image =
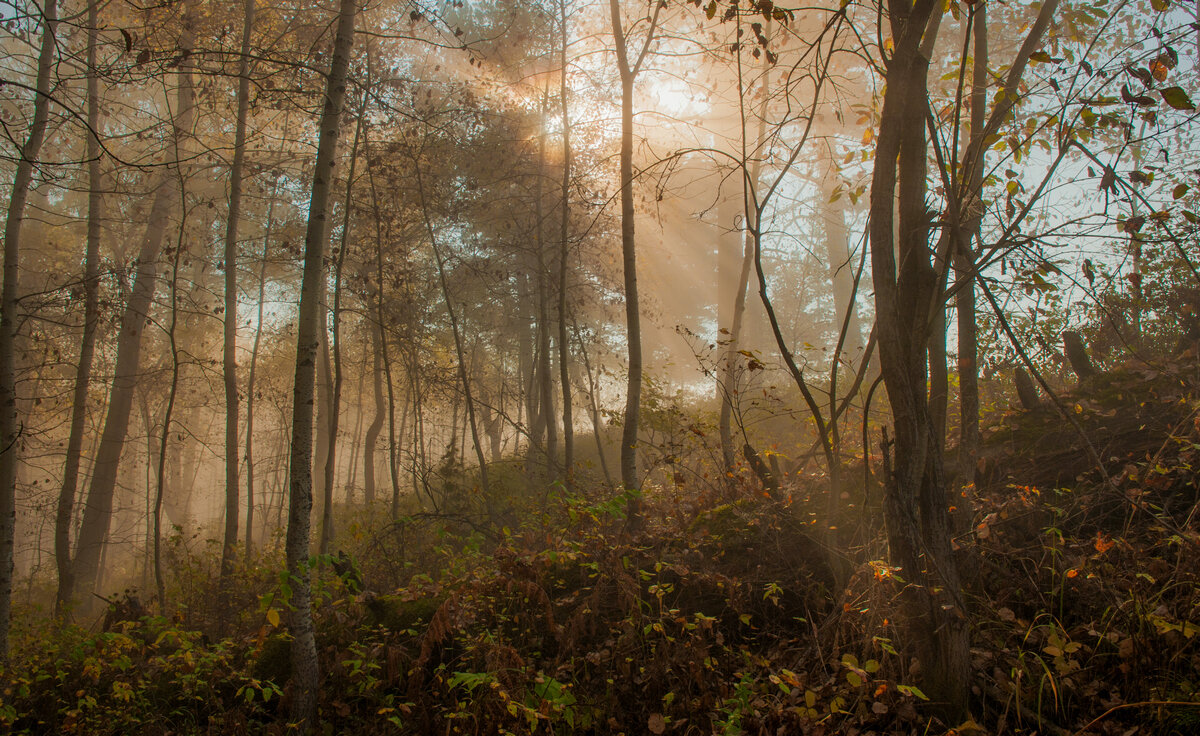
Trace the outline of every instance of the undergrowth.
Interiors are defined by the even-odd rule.
[[[320,721],[325,733],[390,734],[926,734],[1192,734],[1200,725],[1200,555],[1193,464],[1200,455],[1200,432],[1187,409],[1157,440],[1136,453],[1110,452],[1108,469],[1060,487],[999,482],[963,489],[956,512],[965,522],[956,540],[972,616],[972,722],[939,724],[921,689],[921,670],[890,620],[902,575],[884,562],[878,508],[852,497],[840,529],[845,549],[829,550],[830,534],[813,520],[829,505],[819,481],[797,483],[784,503],[747,491],[740,500],[681,511],[667,491],[645,494],[646,524],[635,532],[626,527],[623,497],[594,502],[553,490],[542,514],[511,530],[478,530],[460,519],[421,514],[373,522],[362,512],[341,528],[339,553],[312,558],[321,684]],[[173,579],[167,616],[131,591],[92,627],[42,624],[29,615],[1,680],[0,725],[14,733],[276,734],[288,732],[289,678],[288,589],[277,548],[239,566],[230,597],[238,614],[223,621],[210,550],[171,545]],[[1030,415],[1009,418],[1010,424],[1043,419]],[[1020,426],[997,432],[1011,439]]]

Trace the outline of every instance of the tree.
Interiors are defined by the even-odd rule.
[[[570,188],[572,171],[571,160],[570,116],[568,90],[568,16],[566,0],[559,1],[560,98],[562,159],[559,245],[558,262],[557,341],[562,401],[564,460],[564,481],[569,490],[573,487],[575,459],[573,405],[570,375],[570,355],[568,333],[568,309],[567,305],[570,219]]]
[[[223,364],[225,400],[225,525],[221,564],[222,590],[228,586],[234,556],[238,541],[239,493],[238,395],[236,350],[238,311],[237,264],[238,251],[237,243],[243,185],[250,84],[250,47],[255,11],[255,0],[245,0],[240,60],[239,65],[234,156],[230,172],[230,189],[224,251],[225,270],[224,293]]]
[[[20,457],[21,436],[16,389],[16,350],[22,226],[36,164],[40,155],[49,120],[50,84],[56,44],[55,35],[58,22],[56,0],[46,0],[42,13],[42,38],[34,92],[33,113],[28,135],[21,149],[10,197],[4,233],[2,284],[0,288],[0,660],[7,659],[14,562],[17,469]]]
[[[191,50],[194,42],[195,9],[193,0],[184,4],[182,25],[178,43],[181,55],[177,73],[178,79],[176,111],[173,115],[170,158],[156,176],[153,200],[139,251],[133,286],[124,310],[117,340],[117,352],[107,414],[97,453],[76,548],[74,577],[64,582],[72,586],[58,595],[65,599],[91,594],[96,584],[102,551],[111,523],[114,495],[140,363],[143,333],[158,282],[158,261],[170,216],[179,202],[180,180],[186,180],[186,137],[191,134],[194,103]]]
[[[99,1],[94,0],[88,4],[87,38],[87,123],[89,128],[87,142],[88,184],[87,240],[84,261],[84,280],[85,300],[84,323],[73,393],[71,421],[64,461],[63,479],[58,501],[55,528],[55,558],[59,580],[67,582],[57,587],[55,604],[56,615],[61,616],[68,601],[63,595],[72,589],[71,578],[73,570],[70,542],[70,528],[74,512],[87,411],[87,403],[100,316],[99,301],[99,270],[102,206],[102,189],[99,130],[100,120],[99,77],[97,58]]]
[[[646,33],[640,49],[631,59],[629,40],[624,33],[619,0],[610,0],[609,7],[621,87],[620,189],[621,193],[621,243],[628,350],[626,400],[621,445],[621,481],[626,492],[640,489],[637,462],[637,448],[643,366],[635,232],[633,156],[633,100],[634,84],[654,40],[660,13],[665,3],[655,2]],[[641,505],[635,495],[630,495],[628,514],[632,523],[637,524]]]
[[[319,129],[318,151],[314,167],[304,253],[304,269],[298,320],[291,442],[290,498],[286,542],[287,567],[292,590],[289,626],[293,638],[291,650],[293,681],[292,719],[306,733],[313,727],[316,715],[319,674],[312,609],[309,555],[313,485],[313,416],[316,361],[320,343],[319,331],[325,330],[322,306],[325,252],[328,238],[328,205],[333,182],[340,122],[346,96],[347,78],[357,10],[356,0],[341,0]]]

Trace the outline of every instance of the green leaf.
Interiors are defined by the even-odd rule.
[[[862,678],[854,671],[848,671],[846,674],[846,678],[849,683],[850,684],[855,687],[861,686],[863,682]]]
[[[1183,197],[1190,189],[1189,185],[1181,183],[1174,187],[1172,194],[1174,199],[1177,200]]]
[[[1169,0],[1151,0],[1151,5],[1154,10],[1161,13],[1166,11],[1170,6]]]
[[[717,5],[715,0],[711,0],[705,9],[706,16],[710,21],[714,18],[717,9]]]
[[[922,700],[926,700],[930,699],[917,687],[912,685],[898,685],[897,690],[903,694],[917,697]]]
[[[1176,86],[1160,89],[1160,93],[1167,104],[1176,110],[1193,111],[1196,109],[1194,104],[1184,90],[1180,87]]]

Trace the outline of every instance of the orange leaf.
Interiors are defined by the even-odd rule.
[[[1069,569],[1066,573],[1066,578],[1075,578],[1080,572],[1076,569]]]

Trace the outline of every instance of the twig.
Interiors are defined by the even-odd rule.
[[[1089,728],[1113,713],[1119,710],[1133,708],[1170,706],[1171,707],[1187,707],[1200,708],[1200,702],[1178,701],[1142,701],[1134,703],[1128,703],[1114,706],[1095,718],[1080,729],[1074,732],[1072,736],[1080,736]]]

